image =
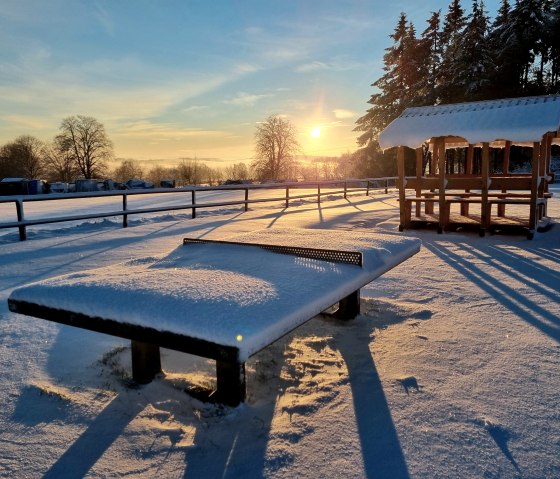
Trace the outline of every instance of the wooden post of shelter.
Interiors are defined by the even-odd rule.
[[[512,142],[508,140],[505,143],[503,164],[502,173],[503,176],[508,176],[510,167],[511,147]],[[497,214],[500,218],[505,216],[505,212],[506,204],[497,204]],[[507,189],[503,188],[501,193],[507,193]]]
[[[537,201],[538,189],[540,181],[540,175],[539,177],[540,168],[541,146],[541,142],[533,142],[532,167],[532,171],[531,192],[530,201],[529,224],[529,237],[531,239],[537,227]]]
[[[423,152],[422,147],[418,147],[420,148],[416,148],[416,174],[417,184],[416,193],[416,197],[421,197],[422,188],[420,186],[420,180],[422,176],[422,168]],[[416,207],[415,209],[417,218],[421,216],[421,202],[416,202]]]
[[[511,148],[512,142],[508,139],[505,143],[504,151],[503,168],[503,175],[509,175],[510,163],[511,152]]]
[[[430,175],[432,176],[436,176],[437,167],[438,163],[437,150],[434,142],[433,146],[432,157],[430,167]]]
[[[546,148],[544,162],[545,160],[545,168],[544,175],[548,177],[546,184],[546,192],[548,189],[548,181],[552,180],[551,165],[551,150],[552,146],[553,134],[549,132],[546,136]]]
[[[473,173],[473,165],[474,149],[474,145],[470,144],[469,143],[467,150],[465,173],[468,175],[472,175]]]
[[[490,225],[490,219],[491,213],[488,204],[489,173],[489,142],[483,142],[482,147],[482,153],[481,176],[482,180],[481,199],[481,226],[480,235],[483,236]]]
[[[438,151],[438,164],[439,170],[438,174],[439,180],[439,200],[438,204],[439,210],[438,215],[439,213],[438,233],[442,233],[444,228],[446,227],[445,222],[445,209],[446,205],[445,192],[446,184],[445,165],[446,161],[445,142],[445,137],[439,137],[436,141],[435,147]]]
[[[406,220],[406,216],[405,211],[406,207],[405,196],[405,184],[404,147],[400,145],[397,150],[397,168],[398,178],[399,200],[400,219],[399,230],[403,231],[405,226]]]

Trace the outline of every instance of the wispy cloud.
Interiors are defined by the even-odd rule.
[[[145,120],[123,124],[116,133],[119,135],[129,136],[138,136],[144,138],[156,137],[159,139],[178,139],[192,137],[215,137],[224,138],[233,136],[228,132],[217,130],[212,130],[197,128],[188,128],[172,123],[155,123]]]
[[[343,119],[354,118],[358,116],[359,115],[355,112],[350,110],[344,109],[334,109],[333,112],[336,118],[341,120]]]
[[[182,109],[182,112],[186,113],[200,111],[206,110],[210,107],[206,105],[193,105]]]
[[[252,94],[244,92],[238,92],[233,98],[229,99],[223,101],[223,103],[238,106],[253,106],[262,99],[272,97],[272,94]]]
[[[339,56],[333,58],[327,62],[315,60],[307,63],[301,64],[295,68],[296,72],[302,73],[326,70],[342,72],[353,70],[361,67],[363,65],[353,59],[347,57]]]

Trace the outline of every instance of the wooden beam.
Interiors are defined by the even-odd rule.
[[[419,184],[423,173],[422,169],[423,163],[423,149],[423,147],[416,148],[416,177]],[[415,212],[417,217],[420,217],[421,213],[421,203],[416,201]],[[416,189],[416,197],[421,197],[421,189],[418,185]]]
[[[473,174],[473,165],[474,149],[474,145],[470,144],[469,144],[467,149],[467,153],[466,164],[465,173],[469,175]]]
[[[445,165],[446,161],[445,138],[441,136],[436,144],[438,148],[438,156],[439,176],[438,174],[439,182],[439,220],[438,233],[442,233],[445,226],[447,226],[445,223],[445,211],[446,201],[445,192],[446,184]]]
[[[539,142],[533,142],[532,167],[531,191],[529,221],[529,232],[528,237],[532,238],[537,226],[538,217],[537,214],[537,203],[538,189],[540,181],[539,173],[540,169],[541,143]]]
[[[490,224],[490,211],[488,205],[489,168],[489,143],[485,141],[482,145],[482,155],[481,176],[482,180],[481,199],[481,228],[480,235],[483,237]]]
[[[403,146],[399,146],[397,150],[397,163],[398,177],[399,199],[400,218],[399,231],[403,231],[405,226],[406,219],[405,218],[405,169],[404,160],[405,152]]]
[[[510,163],[511,148],[512,142],[508,140],[507,140],[505,143],[504,153],[503,166],[503,174],[505,175],[509,175]]]

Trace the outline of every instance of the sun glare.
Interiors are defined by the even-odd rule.
[[[315,138],[319,138],[321,134],[321,131],[319,127],[316,127],[312,129],[310,133],[311,137]]]

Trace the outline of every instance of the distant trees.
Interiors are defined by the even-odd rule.
[[[113,156],[113,150],[112,143],[109,139],[102,124],[93,117],[78,115],[65,118],[61,123],[59,135],[55,138],[55,142],[59,151],[64,154],[75,163],[84,178],[89,179],[97,177],[101,177],[105,174],[107,167],[107,163]]]
[[[240,162],[230,165],[232,166],[225,167],[224,174],[225,172],[225,178],[229,179],[238,180],[246,180],[250,178],[249,169],[245,163]]]
[[[41,141],[34,137],[29,135],[21,135],[13,141],[5,145],[0,148],[0,177],[4,175],[13,177],[34,178],[40,177],[44,172],[43,150],[44,146]]]
[[[112,175],[114,180],[118,182],[124,183],[131,179],[142,179],[144,175],[144,170],[137,161],[130,159],[122,160],[121,164],[113,170]]]
[[[297,138],[297,132],[295,128],[289,120],[277,115],[271,115],[265,120],[257,125],[255,136],[255,158],[251,165],[258,180],[262,180],[269,179],[273,180],[291,178],[295,176],[296,162],[296,156],[300,148]]]

